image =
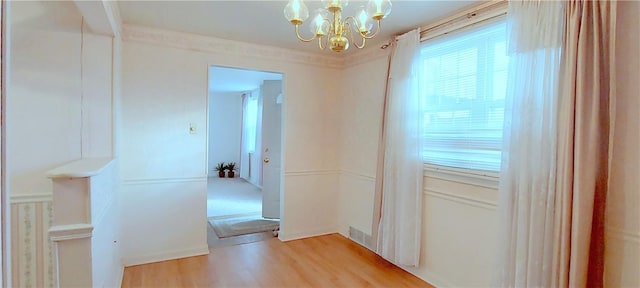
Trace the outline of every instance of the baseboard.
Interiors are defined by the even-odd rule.
[[[336,233],[339,233],[337,227],[326,227],[328,228],[316,229],[312,230],[303,232],[293,233],[282,233],[283,231],[281,230],[279,235],[279,239],[284,242],[289,241],[318,236]]]
[[[125,267],[164,261],[197,256],[205,255],[209,254],[209,250],[208,245],[204,245],[199,247],[188,249],[177,250],[160,253],[134,257],[123,257],[122,261]]]
[[[116,285],[115,287],[122,287],[123,276],[124,274],[124,268],[125,268],[122,264],[118,270],[118,271],[116,274],[115,281],[113,282],[117,284]]]
[[[394,265],[411,274],[423,280],[436,287],[456,287],[456,285],[452,285],[446,281],[444,281],[440,278],[436,277],[433,273],[427,272],[419,273],[413,273],[418,271],[411,271],[410,267],[401,266],[394,263]],[[377,254],[376,252],[372,250],[368,247],[362,245],[362,244],[355,241],[349,237],[348,232],[346,235],[339,231],[339,234],[356,244],[357,244]],[[415,269],[420,269],[418,268],[412,268]]]
[[[453,285],[449,284],[445,281],[443,281],[440,279],[431,275],[427,275],[423,277],[422,277],[415,275],[419,278],[427,282],[435,287],[456,287]],[[431,273],[426,273],[429,274]]]
[[[427,282],[435,287],[460,287],[460,285],[452,285],[450,282],[446,281],[430,272],[426,271],[425,271],[421,273],[413,273],[416,271],[412,271],[407,268],[411,268],[413,267],[400,266],[402,265],[393,264],[413,275]],[[419,268],[413,268],[416,269],[421,269]]]
[[[255,211],[257,212],[252,212],[235,214],[216,216],[212,216],[206,218],[209,220],[217,220],[224,219],[237,218],[249,216],[262,215],[262,212],[260,211]]]

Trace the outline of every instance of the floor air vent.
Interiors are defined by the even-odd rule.
[[[371,250],[373,248],[371,235],[367,234],[360,230],[351,226],[349,228],[349,238],[355,242]]]

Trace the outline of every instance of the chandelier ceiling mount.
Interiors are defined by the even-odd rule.
[[[335,52],[339,52],[349,49],[350,42],[358,48],[364,48],[366,44],[366,40],[374,37],[381,31],[381,21],[390,13],[392,4],[390,0],[369,0],[367,6],[359,9],[355,16],[348,16],[343,19],[342,16],[343,8],[348,5],[349,0],[323,0],[324,9],[318,9],[311,23],[310,28],[313,35],[311,38],[304,38],[300,32],[300,27],[309,16],[308,9],[302,0],[290,0],[284,10],[284,16],[291,24],[295,26],[295,31],[298,39],[304,42],[310,42],[318,38],[319,48],[323,50],[328,47]],[[356,38],[353,34],[357,34],[361,40],[361,43],[356,42]],[[376,27],[375,33],[372,29],[375,21]],[[353,28],[357,33],[352,32]]]

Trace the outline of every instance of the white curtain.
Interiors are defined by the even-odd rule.
[[[255,92],[251,92],[243,94],[243,113],[241,150],[240,177],[251,182],[255,169],[253,166],[255,166],[254,162],[256,146],[258,114],[257,110],[258,108],[258,98]]]
[[[610,151],[610,134],[613,116],[612,105],[614,99],[612,66],[615,24],[615,4],[610,1],[513,1],[509,2],[508,20],[510,30],[510,64],[500,189],[501,243],[499,285],[505,287],[602,287],[604,262],[604,210],[607,192]]]
[[[402,265],[417,266],[419,262],[421,238],[423,163],[421,153],[421,117],[418,81],[418,68],[419,42],[420,34],[418,30],[414,30],[398,37],[392,52],[385,107],[383,145],[384,145],[381,205],[380,221],[377,233],[377,251],[380,255],[394,263]]]
[[[560,1],[510,1],[507,19],[509,38],[509,66],[504,125],[500,190],[500,216],[501,242],[499,246],[501,266],[499,285],[505,287],[550,287],[553,256],[554,209],[556,172],[557,122],[560,61],[563,32],[564,3]]]
[[[256,98],[255,106],[256,112],[255,141],[255,148],[251,158],[251,173],[250,182],[259,187],[262,187],[263,166],[262,157],[262,127],[263,99],[262,92],[261,88],[251,92]]]

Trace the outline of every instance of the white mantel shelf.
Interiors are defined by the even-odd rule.
[[[113,162],[113,158],[84,158],[86,159],[81,159],[50,170],[46,173],[47,177],[52,179],[61,178],[82,178],[94,176],[99,174],[107,167]]]

